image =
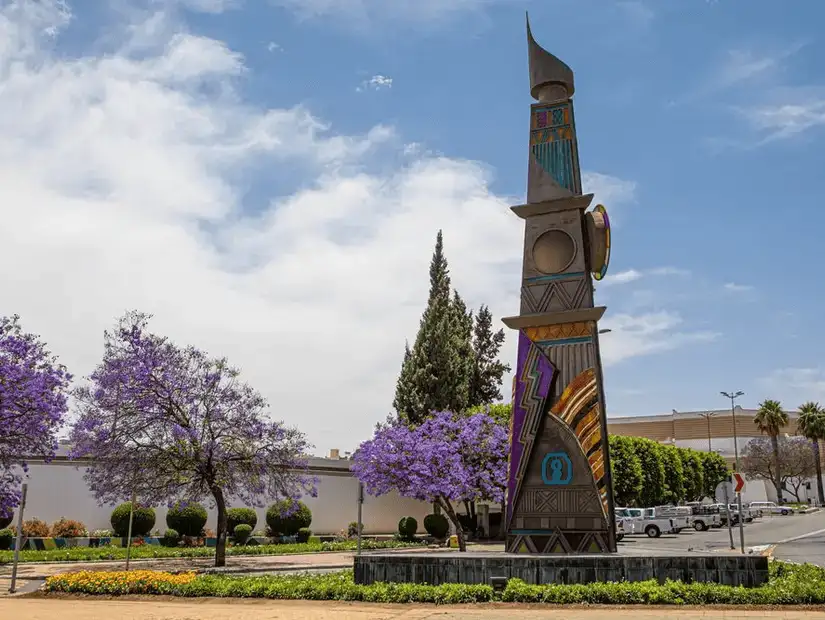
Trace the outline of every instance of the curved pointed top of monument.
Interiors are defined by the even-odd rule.
[[[549,101],[570,98],[574,92],[574,83],[573,72],[569,66],[552,54],[543,49],[536,41],[532,35],[528,13],[527,18],[527,29],[531,96],[540,101]]]

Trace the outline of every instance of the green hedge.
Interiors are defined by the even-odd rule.
[[[169,594],[186,597],[226,597],[362,601],[380,603],[424,603],[447,604],[482,603],[497,601],[511,603],[640,605],[820,605],[825,603],[825,570],[814,566],[798,566],[774,562],[771,569],[771,579],[766,586],[751,589],[704,583],[687,584],[668,581],[663,586],[654,581],[631,583],[596,583],[585,585],[549,585],[533,586],[516,579],[510,581],[502,592],[495,593],[490,585],[447,584],[439,586],[379,583],[368,586],[355,585],[352,571],[318,575],[288,575],[249,577],[200,575],[189,583],[161,587],[156,592],[145,583],[136,584],[141,593]],[[91,594],[102,593],[91,579],[80,591],[74,586],[71,591]],[[57,580],[47,585],[47,591],[56,592],[66,591]],[[118,594],[131,594],[128,588]]]
[[[124,538],[128,535],[130,512],[132,513],[132,537],[144,536],[150,534],[155,524],[156,518],[154,509],[150,507],[137,506],[132,512],[131,510],[131,502],[126,502],[116,507],[111,514],[110,519],[110,523],[116,536]]]
[[[112,547],[93,548],[89,546],[49,550],[37,550],[23,549],[20,554],[20,561],[27,563],[84,562],[125,560],[126,548]],[[228,556],[273,556],[294,554],[339,552],[356,550],[357,540],[322,543],[312,539],[307,543],[260,545],[230,546],[225,550]],[[145,545],[132,548],[131,559],[180,558],[199,558],[214,557],[215,549],[207,547],[167,547],[156,545]],[[423,543],[388,540],[375,540],[367,539],[362,541],[362,549],[369,550],[404,548],[423,546]],[[13,563],[13,551],[0,551],[0,565]]]
[[[309,528],[312,521],[312,514],[309,508],[302,502],[289,499],[285,499],[272,504],[268,509],[265,516],[268,527],[271,535],[275,536],[279,535],[290,536],[295,536],[302,528]]]
[[[204,506],[196,502],[177,502],[168,511],[166,517],[166,522],[168,527],[178,532],[183,536],[196,537],[200,536],[209,516]]]

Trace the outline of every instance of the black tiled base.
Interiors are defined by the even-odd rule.
[[[757,587],[768,581],[768,558],[756,555],[743,556],[714,554],[682,556],[582,555],[522,555],[499,553],[476,553],[440,552],[405,554],[369,554],[354,558],[355,583],[366,585],[377,582],[415,583],[437,585],[447,583],[490,584],[492,578],[518,578],[530,584],[584,584],[594,582],[644,581],[654,579],[662,583],[667,579],[685,582],[708,582],[734,586]]]

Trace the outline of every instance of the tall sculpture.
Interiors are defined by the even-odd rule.
[[[616,550],[606,422],[597,323],[607,308],[593,306],[593,279],[603,279],[609,262],[610,228],[606,210],[600,204],[588,212],[594,195],[582,195],[572,97],[574,90],[573,72],[566,64],[540,47],[534,39],[527,20],[531,96],[539,102],[531,105],[527,203],[511,208],[525,223],[520,315],[503,319],[507,327],[518,330],[518,354],[514,386],[507,502],[507,551],[513,553],[609,553]]]

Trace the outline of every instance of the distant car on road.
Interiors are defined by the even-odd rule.
[[[775,502],[766,501],[764,502],[752,502],[749,506],[751,510],[757,510],[764,514],[774,514],[789,515],[794,513],[793,509],[787,506],[781,506],[776,504]]]

